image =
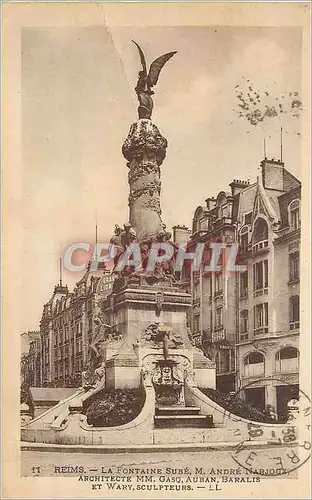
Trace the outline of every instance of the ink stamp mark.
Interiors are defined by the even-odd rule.
[[[295,471],[311,458],[311,437],[310,433],[311,401],[305,392],[299,389],[299,397],[289,401],[287,418],[281,424],[275,421],[269,422],[254,421],[239,417],[228,412],[225,416],[238,424],[236,435],[241,435],[242,439],[237,445],[231,455],[236,464],[243,468],[249,473],[265,477],[273,477],[287,475]],[[233,395],[233,399],[246,389],[252,386],[267,383],[286,386],[291,384],[284,379],[270,378],[250,383],[242,388]],[[276,444],[276,453],[272,453],[272,449]]]

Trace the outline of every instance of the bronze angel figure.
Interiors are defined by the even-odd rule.
[[[147,67],[145,57],[143,52],[140,46],[136,42],[132,40],[138,49],[142,66],[142,70],[139,72],[139,76],[137,84],[135,88],[139,103],[138,114],[140,118],[150,119],[152,114],[153,106],[153,101],[151,97],[154,93],[151,88],[156,85],[161,71],[166,62],[178,51],[171,52],[163,55],[157,58],[151,65],[148,74],[147,71]]]

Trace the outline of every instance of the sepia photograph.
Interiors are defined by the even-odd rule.
[[[310,498],[311,411],[310,388],[310,143],[309,4],[301,2],[279,3],[149,3],[17,2],[3,5],[3,203],[3,351],[3,498],[240,498]]]

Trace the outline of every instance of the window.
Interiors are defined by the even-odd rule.
[[[212,277],[210,273],[209,275],[205,277],[204,285],[208,284],[207,285],[207,288],[208,300],[211,300],[212,294]]]
[[[277,372],[299,372],[299,351],[295,348],[290,346],[282,349],[276,354],[275,359],[275,368]]]
[[[268,303],[266,302],[267,303],[262,303],[255,306],[254,307],[254,333],[257,334],[261,334],[268,333]]]
[[[297,230],[300,226],[301,221],[300,218],[300,201],[298,200],[294,200],[290,203],[289,208],[289,224],[291,229],[293,230]]]
[[[258,218],[255,223],[253,231],[253,244],[255,244],[262,241],[268,240],[268,225],[264,218]]]
[[[242,310],[240,314],[240,340],[243,341],[248,339],[248,310],[246,309],[244,310]]]
[[[208,218],[202,218],[204,219],[200,219],[199,224],[199,230],[202,231],[207,231],[208,229]]]
[[[290,307],[290,320],[289,318],[290,324],[290,329],[295,329],[299,328],[300,322],[300,300],[298,295],[297,295],[290,297],[289,301]]]
[[[82,322],[81,324],[80,322],[76,324],[76,336],[78,337],[82,336]]]
[[[266,221],[262,218],[260,218],[256,220],[253,231],[252,240],[252,249],[253,253],[257,253],[261,251],[267,251],[269,250],[268,245],[268,225]]]
[[[198,334],[200,330],[200,315],[195,315],[194,318],[194,328],[195,334]]]
[[[215,273],[215,294],[222,294],[222,273]]]
[[[215,325],[217,329],[223,327],[223,309],[222,307],[218,307],[217,309],[216,307],[216,323]]]
[[[77,340],[76,345],[76,354],[77,356],[82,354],[82,339],[78,339],[80,340]]]
[[[82,369],[82,361],[83,360],[79,359],[77,361],[77,370],[79,373]]]
[[[67,358],[65,358],[65,377],[68,377],[69,375],[69,359]]]
[[[245,376],[260,376],[264,374],[264,358],[263,354],[258,352],[255,352],[250,354],[245,358],[244,363],[244,372]]]
[[[198,301],[196,300],[200,299],[200,282],[198,278],[195,278],[194,280],[193,287],[194,301]]]
[[[230,372],[230,351],[228,350],[223,350],[225,351],[221,351],[217,354],[219,354],[218,359],[219,363],[219,373],[225,373]]]
[[[254,292],[268,288],[268,260],[264,260],[264,261],[257,262],[257,263],[253,265],[253,284]]]
[[[300,266],[299,251],[295,251],[295,252],[289,254],[289,280],[291,281],[295,281],[299,280],[300,274]]]
[[[240,297],[243,298],[247,297],[248,295],[248,271],[246,271],[241,273],[240,274]]]
[[[231,207],[227,204],[224,204],[221,208],[222,213],[222,217],[229,218],[231,217],[230,208]]]
[[[244,223],[247,225],[251,225],[252,221],[252,212],[250,212],[244,215]]]
[[[240,233],[240,248],[242,253],[243,253],[247,252],[248,248],[249,239],[248,232],[248,227],[243,227]]]
[[[240,240],[241,246],[241,252],[243,253],[247,252],[248,248],[248,233],[244,233],[246,234],[241,234]]]

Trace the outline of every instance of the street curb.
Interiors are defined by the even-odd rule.
[[[139,453],[162,452],[179,452],[184,451],[193,452],[218,450],[231,451],[235,449],[241,443],[237,442],[219,443],[221,442],[203,443],[159,444],[125,445],[69,445],[57,444],[35,443],[21,442],[21,451],[61,452],[62,453],[87,453],[100,454]],[[249,442],[247,440],[244,444],[244,449],[252,449],[273,448],[284,446],[279,442],[267,441]]]

